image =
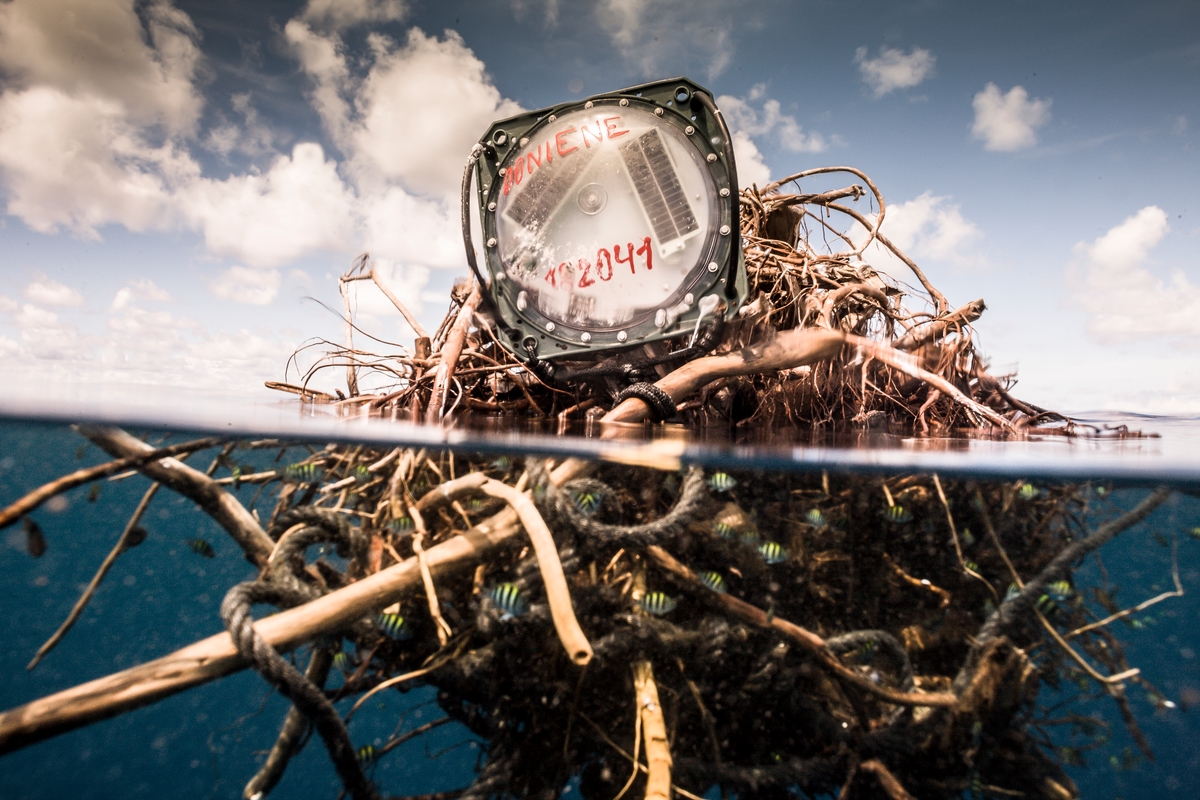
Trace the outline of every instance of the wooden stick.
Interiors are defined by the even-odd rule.
[[[141,665],[90,681],[0,713],[0,755],[67,731],[131,710],[246,668],[227,632],[223,632]],[[414,557],[306,604],[256,621],[255,628],[271,646],[284,653],[316,636],[341,630],[356,620],[400,600],[421,585],[420,569]],[[433,574],[450,574],[473,567],[482,555],[517,536],[520,530],[516,513],[508,508],[468,532],[425,551]]]
[[[900,339],[892,343],[892,347],[898,350],[911,351],[942,337],[949,328],[966,326],[977,320],[987,308],[983,299],[979,299],[965,305],[943,317],[937,318],[920,329],[915,328]]]
[[[414,524],[414,533],[412,537],[411,544],[416,557],[421,574],[430,615],[434,622],[440,646],[444,647],[454,633],[441,615],[439,600],[425,553],[423,542],[426,532],[423,517],[415,506],[410,504],[408,508],[410,516]]]
[[[434,383],[429,403],[426,409],[426,423],[440,422],[447,389],[454,373],[455,367],[463,348],[467,332],[476,309],[483,298],[479,284],[475,282],[470,293],[459,312],[455,322],[440,351],[441,361],[435,370]]]
[[[149,462],[216,446],[225,441],[218,438],[207,438],[156,449],[132,437],[128,437],[137,443],[137,447],[130,447],[127,452],[112,455],[121,455],[116,460],[97,466],[78,470],[48,483],[29,493],[0,512],[0,528],[6,527],[37,508],[48,499],[83,484],[122,472],[132,467],[140,467]]]
[[[406,321],[416,334],[418,338],[428,338],[426,331],[382,279],[376,267],[372,266],[370,277],[376,285],[404,317]]]
[[[807,629],[768,613],[742,600],[727,594],[718,594],[709,592],[709,596],[726,609],[729,613],[757,626],[773,628],[800,645],[819,660],[823,666],[835,674],[841,679],[894,704],[901,705],[939,707],[954,706],[958,698],[952,693],[905,693],[874,684],[869,679],[846,667],[826,646],[824,639]],[[690,568],[680,562],[659,546],[651,546],[647,548],[647,555],[666,570],[694,584],[699,587],[703,585]]]
[[[531,499],[527,494],[497,480],[488,480],[480,488],[484,493],[504,500],[517,514],[532,543],[541,573],[554,624],[559,637],[570,659],[579,666],[586,666],[593,657],[593,651],[576,618],[558,552],[551,533]]]
[[[117,542],[100,566],[90,582],[63,622],[50,638],[40,647],[25,669],[32,670],[49,651],[55,647],[72,627],[119,556],[125,551],[127,543],[133,531],[138,525],[146,509],[161,485],[154,482],[147,490],[130,518]]]
[[[738,351],[724,355],[704,357],[687,363],[658,381],[654,384],[669,394],[676,403],[710,382],[725,377],[767,372],[797,367],[837,355],[846,340],[845,333],[821,329],[795,329],[780,333],[768,342],[750,345]],[[640,422],[648,416],[649,406],[641,399],[629,398],[618,405],[602,418],[601,422]]]
[[[1019,432],[1011,422],[991,409],[973,400],[944,378],[920,367],[913,356],[876,341],[851,334],[846,334],[846,343],[861,348],[865,354],[882,362],[904,373],[921,380],[947,395],[966,408],[1009,433],[1018,434]]]
[[[248,561],[260,567],[264,567],[275,544],[255,519],[238,500],[205,474],[174,459],[151,458],[156,453],[145,443],[117,428],[82,425],[76,428],[84,436],[112,455],[120,457],[136,457],[144,459],[137,468],[145,475],[190,499],[222,526],[241,547]]]
[[[671,772],[672,762],[664,718],[650,661],[636,662],[633,669],[638,714],[641,716],[648,766],[646,800],[671,800]]]

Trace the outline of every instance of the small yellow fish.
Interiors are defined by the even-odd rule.
[[[198,537],[186,541],[187,546],[195,553],[205,558],[215,558],[215,551],[210,542],[203,538]]]
[[[721,539],[732,540],[735,536],[736,531],[733,526],[725,522],[716,522],[714,525],[714,531]],[[1195,530],[1200,531],[1200,527]],[[1200,538],[1199,534],[1196,538]]]
[[[529,601],[517,584],[510,582],[504,582],[498,584],[487,591],[487,595],[498,608],[506,614],[515,617],[520,616],[529,610]]]
[[[825,527],[829,522],[823,512],[818,508],[813,508],[806,513],[805,517],[805,521],[811,526],[818,529]]]
[[[376,616],[376,621],[382,631],[387,637],[397,641],[405,641],[411,638],[412,632],[407,620],[399,614],[391,613],[381,613]]]
[[[709,476],[707,482],[712,490],[721,493],[728,491],[737,485],[737,481],[727,473],[719,471]]]
[[[638,605],[644,612],[658,616],[664,615],[674,610],[677,606],[677,602],[673,599],[664,593],[655,591],[648,593],[643,597]]]
[[[886,520],[891,523],[896,524],[903,524],[912,520],[912,514],[901,505],[891,505],[883,512]]]
[[[715,593],[726,593],[725,581],[720,573],[712,571],[699,572],[697,576],[702,583]]]
[[[765,562],[770,565],[781,563],[787,560],[788,556],[787,552],[779,543],[772,541],[766,541],[756,549]]]
[[[368,765],[374,762],[378,756],[376,750],[373,746],[368,744],[357,748],[356,755],[357,759],[363,766]]]

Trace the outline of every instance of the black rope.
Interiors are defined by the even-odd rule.
[[[245,582],[231,588],[221,604],[220,615],[239,653],[271,684],[310,720],[322,738],[335,768],[345,787],[356,800],[378,800],[379,796],[363,772],[343,720],[321,690],[308,680],[255,631],[250,609],[253,604],[267,603],[286,608],[302,604],[310,598],[304,593],[298,593],[286,587],[262,582]]]
[[[826,639],[826,646],[832,652],[839,655],[851,651],[868,643],[873,642],[889,653],[901,666],[901,689],[909,692],[914,686],[914,675],[910,659],[904,646],[890,633],[880,630],[859,630]]]
[[[646,382],[635,383],[618,393],[614,399],[614,406],[630,398],[636,398],[643,401],[649,408],[651,422],[662,422],[674,416],[677,412],[677,408],[671,396],[664,390],[654,384]]]
[[[644,524],[628,526],[605,524],[592,519],[580,510],[571,496],[572,489],[591,488],[597,481],[569,482],[559,489],[547,480],[541,498],[544,516],[547,511],[579,535],[579,545],[614,544],[624,547],[641,547],[658,544],[679,534],[689,524],[701,515],[708,493],[702,470],[698,467],[691,467],[684,479],[679,499],[669,512],[661,518]]]

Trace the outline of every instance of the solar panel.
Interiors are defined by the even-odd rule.
[[[504,214],[527,229],[539,229],[553,214],[587,166],[598,149],[585,150],[581,148],[566,158],[559,158],[553,166],[548,165],[540,167],[530,174],[524,187],[509,205]]]
[[[643,208],[661,248],[668,249],[671,243],[685,238],[700,228],[680,182],[669,154],[657,129],[650,129],[637,138],[621,146],[621,153]]]

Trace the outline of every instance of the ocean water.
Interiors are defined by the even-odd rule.
[[[1117,586],[1120,605],[1132,605],[1171,588],[1172,540],[1177,544],[1177,570],[1184,592],[1112,626],[1130,662],[1163,694],[1155,698],[1131,682],[1127,699],[1156,759],[1142,758],[1112,700],[1100,696],[1071,708],[1110,727],[1109,741],[1086,754],[1088,764],[1067,769],[1084,798],[1192,797],[1200,775],[1200,576],[1200,472],[1200,460],[1192,446],[1200,431],[1196,420],[1110,418],[1096,421],[1158,431],[1160,439],[1047,441],[1006,445],[987,441],[914,440],[887,434],[691,440],[665,434],[647,442],[640,429],[621,432],[498,431],[481,426],[444,432],[304,413],[288,403],[226,416],[175,409],[170,418],[128,408],[93,415],[156,443],[207,431],[243,437],[282,436],[298,443],[352,442],[401,443],[521,456],[577,454],[610,460],[657,453],[741,476],[747,472],[873,476],[931,472],[986,481],[1087,482],[1106,487],[1113,509],[1131,508],[1163,481],[1177,489],[1148,519],[1111,542],[1076,571],[1077,580]],[[149,534],[142,545],[123,554],[68,636],[31,672],[24,666],[57,627],[114,543],[149,482],[138,475],[76,488],[31,513],[48,541],[44,556],[31,558],[20,523],[0,531],[0,633],[0,710],[10,709],[60,690],[148,661],[223,630],[217,610],[228,587],[257,575],[225,533],[190,501],[164,490],[154,499],[142,523]],[[236,798],[261,763],[289,706],[253,672],[243,671],[142,708],[0,755],[0,797],[7,798]],[[70,428],[60,411],[17,406],[0,423],[0,507],[66,473],[108,458]],[[456,722],[405,743],[374,765],[371,775],[385,796],[415,796],[469,786],[482,759],[484,743]],[[431,687],[375,695],[349,725],[355,745],[383,742],[442,716]],[[323,748],[314,740],[295,758],[272,797],[336,797],[341,788]],[[1070,684],[1043,687],[1036,702],[1049,708],[1079,692]],[[1066,725],[1046,728],[1047,745],[1079,747]],[[277,451],[259,449],[239,456],[268,468]],[[216,556],[206,559],[187,545],[198,537],[212,543]],[[243,485],[237,497],[247,503],[257,488]],[[213,455],[206,451],[189,462],[202,468]]]

